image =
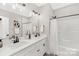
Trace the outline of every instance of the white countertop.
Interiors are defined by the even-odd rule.
[[[15,43],[15,44],[11,46],[11,44],[7,43],[9,44],[4,44],[6,45],[1,48],[0,49],[0,56],[9,56],[25,48],[37,42],[38,42],[44,38],[48,37],[46,35],[42,35],[36,38],[28,39],[24,38],[26,37],[21,37],[21,41],[19,43]],[[19,44],[19,47],[16,47],[16,44]],[[21,46],[20,44],[21,42]],[[7,45],[8,45],[8,46],[7,47]]]

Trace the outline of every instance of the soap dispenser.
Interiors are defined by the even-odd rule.
[[[29,34],[29,39],[31,39],[31,34],[29,30],[28,36]]]
[[[0,48],[4,47],[3,46],[3,43],[1,38],[0,40]]]

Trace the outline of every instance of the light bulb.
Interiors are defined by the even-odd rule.
[[[20,9],[20,13],[21,12],[24,10]]]

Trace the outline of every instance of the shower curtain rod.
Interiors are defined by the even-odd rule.
[[[67,17],[78,16],[79,14],[73,14],[75,15],[71,15],[59,17],[54,16],[57,17],[52,19],[56,19],[63,18]]]

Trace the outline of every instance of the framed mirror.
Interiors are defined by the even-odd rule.
[[[30,22],[26,23],[23,23],[22,26],[22,36],[26,36],[29,30],[30,34],[32,34],[32,23]]]
[[[6,38],[7,35],[9,35],[9,18],[2,16],[0,16],[0,37],[1,39]]]

